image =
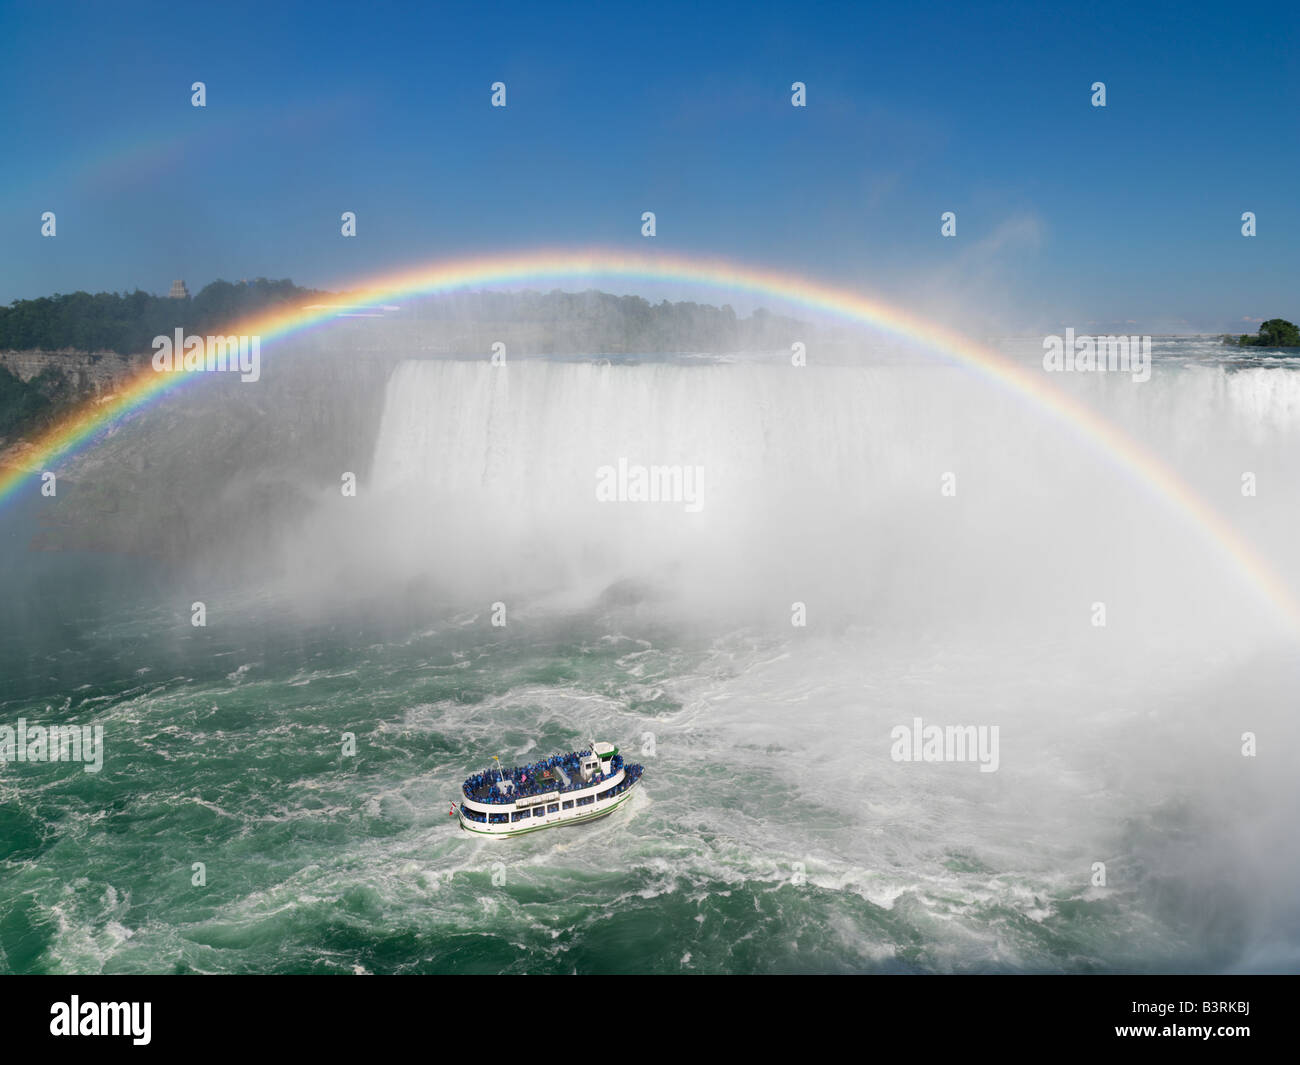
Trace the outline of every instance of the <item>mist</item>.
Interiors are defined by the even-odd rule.
[[[535,736],[605,730],[658,748],[657,785],[631,846],[651,848],[645,875],[671,894],[687,884],[777,884],[796,861],[817,891],[867,908],[829,919],[825,957],[925,970],[1288,969],[1300,962],[1295,778],[1280,753],[1299,739],[1291,703],[1297,677],[1294,631],[1221,544],[1115,454],[969,369],[864,334],[856,348],[839,329],[829,357],[793,366],[788,350],[664,356],[595,355],[459,358],[412,349],[410,330],[373,323],[281,347],[257,389],[226,381],[178,393],[136,415],[74,468],[69,489],[37,531],[50,545],[116,549],[78,578],[86,630],[149,631],[144,673],[197,678],[213,708],[249,696],[272,707],[291,692],[381,670],[367,685],[302,712],[375,728],[432,729],[436,746],[531,749]],[[1210,341],[1159,341],[1152,376],[1057,374],[1051,382],[1155,454],[1235,527],[1290,595],[1300,583],[1293,549],[1300,374],[1281,361],[1227,367]],[[894,730],[929,726],[998,730],[997,766],[897,760]],[[32,643],[70,638],[41,620],[47,580],[14,584]],[[1033,369],[1042,357],[1037,342],[1003,341],[1003,355]],[[115,616],[127,582],[144,601],[128,626]],[[141,709],[163,697],[144,685],[116,696]],[[635,471],[659,471],[654,500],[637,495]],[[207,635],[190,628],[187,611],[199,599],[210,613]],[[439,779],[465,771],[454,752],[431,770]],[[667,837],[695,841],[673,857],[659,850]],[[399,793],[424,786],[399,774],[386,787]]]
[[[1005,906],[1007,886],[994,874],[980,887],[948,881],[955,853],[978,869],[1031,869],[1012,894],[1024,920],[1049,924],[1061,897],[1138,907],[1162,946],[1162,964],[1292,968],[1299,957],[1297,788],[1281,754],[1298,738],[1290,699],[1297,677],[1293,632],[1217,541],[1083,435],[959,368],[931,362],[793,367],[782,356],[752,356],[728,362],[404,361],[390,376],[369,475],[355,499],[325,499],[301,532],[286,588],[321,609],[320,578],[335,592],[368,590],[445,602],[479,625],[502,603],[510,627],[566,626],[585,616],[633,637],[669,630],[710,648],[697,672],[669,685],[683,707],[667,727],[756,774],[774,771],[820,812],[838,811],[811,831],[822,857],[814,878],[888,907],[911,891],[918,868],[955,893],[942,908],[957,925],[980,900]],[[1289,589],[1296,589],[1294,481],[1300,376],[1288,368],[1259,366],[1232,372],[1205,359],[1167,358],[1147,383],[1123,375],[1067,376],[1056,385],[1119,426],[1238,528]],[[997,774],[898,764],[889,757],[890,730],[919,718],[928,723],[998,725],[1003,746]],[[599,470],[619,462],[703,470],[701,504],[598,500]],[[940,967],[974,965],[978,956],[1035,965],[1012,929],[981,929],[973,944],[947,938]],[[808,824],[755,812],[751,837],[729,824],[754,851],[807,851]],[[1257,735],[1270,753],[1243,758],[1245,734]],[[1009,358],[1033,359],[1035,345],[1006,344]],[[1106,864],[1107,887],[1091,885],[1095,862]],[[1244,471],[1268,488],[1243,496]]]
[[[1179,645],[1268,647],[1289,638],[1263,595],[1245,580],[1235,560],[1194,521],[1131,472],[1130,456],[1108,455],[1083,434],[961,368],[937,364],[793,366],[770,354],[731,360],[522,360],[499,367],[481,360],[413,359],[396,364],[387,383],[373,446],[353,496],[323,485],[306,520],[279,532],[287,594],[302,599],[420,583],[458,603],[556,600],[579,608],[619,582],[631,582],[686,619],[788,627],[791,602],[807,603],[812,629],[874,623],[897,631],[963,631],[1020,640],[1026,632],[1085,643],[1090,636],[1150,654],[1153,640]],[[1166,462],[1189,487],[1232,521],[1291,588],[1297,573],[1286,552],[1291,500],[1279,487],[1295,474],[1289,448],[1300,414],[1296,375],[1291,370],[1163,363],[1147,384],[1119,375],[1058,375],[1058,384]],[[601,477],[620,463],[672,472],[679,494],[668,501],[601,499]],[[680,471],[697,472],[698,500],[680,495]],[[1104,633],[1090,619],[1096,602],[1107,604]],[[1254,497],[1241,494],[1246,470],[1260,487]]]

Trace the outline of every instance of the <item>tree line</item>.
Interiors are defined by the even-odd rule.
[[[411,301],[402,308],[401,318],[417,321],[475,323],[510,323],[532,327],[572,351],[669,353],[691,351],[725,352],[788,347],[792,336],[800,336],[800,324],[759,308],[747,317],[738,316],[734,309],[690,302],[650,302],[637,295],[620,296],[592,290],[576,293],[558,291],[456,292]],[[91,294],[83,291],[18,301],[0,309],[0,350],[65,350],[135,354],[151,352],[154,337],[172,334],[178,326],[193,334],[219,333],[245,318],[273,307],[319,299],[344,300],[346,296],[297,287],[292,281],[259,279],[249,282],[214,281],[191,299],[172,299],[143,292]]]
[[[0,350],[71,350],[87,352],[148,353],[154,338],[184,327],[187,333],[207,334],[276,305],[296,303],[319,293],[295,286],[290,280],[258,280],[234,283],[219,280],[209,284],[191,299],[172,299],[137,290],[129,293],[88,293],[84,291],[16,301],[0,309]]]

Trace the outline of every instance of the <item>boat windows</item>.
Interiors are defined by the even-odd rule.
[[[517,822],[531,816],[531,811],[526,810],[513,813],[512,818],[513,821]]]
[[[569,800],[562,803],[562,809],[568,810],[574,808],[574,800]]]
[[[503,813],[493,813],[489,815],[489,822],[493,824],[503,824],[508,823],[509,817],[507,813],[501,812]]]
[[[541,817],[545,816],[546,810],[542,805],[534,806],[532,813],[533,817]]]
[[[616,789],[614,788],[610,788],[596,795],[597,800],[603,800],[613,795]]]
[[[593,796],[588,796],[584,797],[581,797],[576,800],[578,806],[591,805],[595,800]]]
[[[547,807],[547,813],[554,813],[559,812],[560,808],[559,804],[552,804]]]

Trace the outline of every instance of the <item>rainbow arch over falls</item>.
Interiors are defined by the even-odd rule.
[[[1193,525],[1264,602],[1277,612],[1295,639],[1300,639],[1300,607],[1281,579],[1234,527],[1194,492],[1168,466],[1117,427],[1048,383],[1043,374],[1029,372],[982,344],[866,295],[813,279],[711,257],[659,254],[650,255],[599,249],[541,250],[445,260],[368,280],[346,292],[346,304],[305,303],[252,316],[227,328],[228,333],[260,337],[264,356],[268,344],[327,323],[346,309],[466,289],[597,278],[699,285],[782,301],[849,321],[867,325],[933,351],[967,367],[991,383],[1009,391],[1084,438],[1138,484],[1144,486]],[[109,400],[74,411],[43,434],[23,460],[24,469],[0,469],[0,506],[37,482],[33,469],[47,469],[94,443],[116,420],[203,373],[159,373],[149,367]]]

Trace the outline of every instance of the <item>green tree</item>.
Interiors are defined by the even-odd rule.
[[[1300,347],[1300,329],[1294,324],[1281,318],[1275,318],[1263,322],[1259,329],[1258,339],[1255,343],[1259,346],[1274,347]]]

